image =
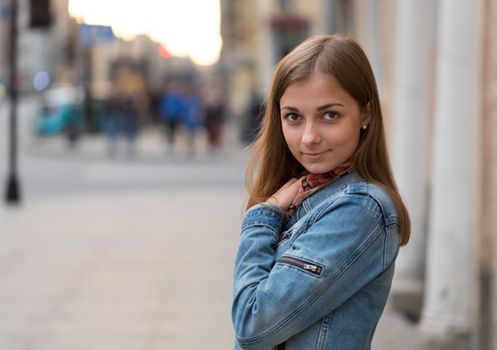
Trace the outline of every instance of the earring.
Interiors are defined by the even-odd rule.
[[[363,126],[362,124],[362,129],[365,130],[366,130],[368,126],[369,125],[365,124]]]

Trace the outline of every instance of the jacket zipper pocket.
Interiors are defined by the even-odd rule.
[[[278,262],[284,263],[304,270],[314,275],[319,276],[320,276],[322,271],[323,267],[314,263],[300,259],[292,257],[286,256],[281,256],[278,260]]]

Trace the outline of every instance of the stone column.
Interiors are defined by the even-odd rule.
[[[497,221],[497,139],[495,135],[497,128],[497,4],[494,0],[485,0],[483,10],[483,61],[482,122],[483,126],[482,135],[482,184],[481,188],[482,198],[481,206],[482,210],[482,238],[480,243],[481,255],[481,280],[480,307],[481,311],[480,320],[481,329],[480,334],[480,350],[486,350],[497,349],[497,239],[496,235]]]
[[[478,82],[478,69],[477,2],[462,0],[440,0],[439,5],[436,105],[434,139],[433,185],[427,256],[427,273],[425,297],[420,328],[435,344],[444,344],[439,348],[448,349],[469,349],[475,335],[476,319],[476,297],[478,289],[475,249],[475,240],[478,236],[475,208],[477,208],[477,185],[479,161],[479,151],[477,145],[477,139],[479,112]]]
[[[392,154],[393,166],[398,186],[408,209],[411,221],[411,237],[407,246],[401,249],[397,260],[396,273],[392,289],[392,300],[395,307],[406,312],[416,319],[420,316],[424,282],[427,193],[428,151],[428,137],[430,114],[430,96],[434,94],[430,70],[430,60],[434,29],[434,3],[430,0],[413,1],[409,0],[398,0],[397,5],[397,17],[396,58],[392,121]]]

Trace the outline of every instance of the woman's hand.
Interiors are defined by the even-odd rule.
[[[298,179],[294,178],[290,179],[287,183],[282,186],[278,191],[267,199],[266,202],[280,207],[283,211],[287,210],[290,205],[297,194],[301,185],[302,180],[305,176]]]

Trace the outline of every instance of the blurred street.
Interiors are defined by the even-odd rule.
[[[86,140],[75,154],[66,153],[63,139],[42,140],[37,147],[30,147],[21,158],[21,180],[24,202],[19,208],[0,207],[0,272],[2,279],[0,290],[0,348],[9,350],[126,349],[230,349],[233,341],[230,320],[231,278],[244,198],[243,180],[246,156],[239,146],[227,145],[220,156],[198,155],[195,159],[158,157],[151,152],[158,141],[151,134],[140,142],[141,148],[150,150],[139,158],[110,160],[100,153],[103,143],[98,138]],[[414,329],[393,311],[388,308],[378,327],[373,349],[416,349]]]

